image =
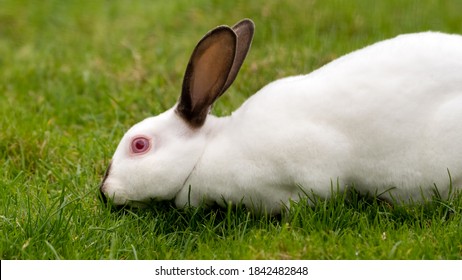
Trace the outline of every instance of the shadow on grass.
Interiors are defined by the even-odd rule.
[[[308,233],[312,231],[324,231],[335,232],[339,234],[346,230],[355,230],[364,225],[375,226],[379,227],[385,225],[395,227],[399,227],[405,224],[409,226],[422,228],[435,223],[440,224],[452,219],[462,219],[462,193],[454,193],[448,200],[436,195],[431,199],[423,203],[403,204],[392,204],[373,196],[363,195],[351,188],[348,192],[342,193],[335,192],[331,198],[323,199],[311,194],[306,194],[297,201],[293,201],[278,215],[256,213],[248,209],[243,204],[235,205],[227,204],[226,208],[215,205],[211,206],[187,207],[178,210],[172,201],[152,202],[141,208],[136,208],[128,206],[116,207],[106,204],[106,208],[113,216],[120,217],[132,216],[138,219],[153,219],[157,222],[155,227],[159,234],[168,234],[178,232],[197,232],[208,231],[221,236],[235,235],[237,232],[240,236],[250,229],[264,229],[271,230],[288,225]]]

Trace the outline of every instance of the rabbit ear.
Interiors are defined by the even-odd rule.
[[[219,26],[208,33],[204,36],[195,48],[189,62],[185,73],[180,100],[176,109],[180,116],[193,127],[200,127],[204,122],[212,104],[222,93],[235,59],[237,44],[237,37],[234,31],[230,28],[226,26]]]
[[[225,85],[220,95],[224,93],[234,81],[243,63],[250,48],[252,41],[254,33],[254,24],[252,20],[248,19],[243,19],[232,27],[233,31],[237,34],[237,46],[235,59],[227,80]]]

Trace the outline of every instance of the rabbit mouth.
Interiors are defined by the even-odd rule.
[[[127,201],[123,204],[117,204],[113,202],[113,200],[107,198],[105,194],[101,192],[100,200],[105,204],[103,205],[110,207],[111,211],[116,211],[116,212],[125,210],[136,209],[151,209],[157,211],[161,211],[168,210],[176,208],[175,203],[173,199],[169,200],[165,200],[149,199],[144,201],[130,200]]]
[[[112,160],[108,166],[106,170],[102,181],[99,186],[99,192],[98,197],[101,202],[105,205],[109,205],[115,210],[120,210],[133,207],[140,208],[151,208],[166,209],[171,208],[174,203],[174,198],[169,200],[160,200],[153,198],[149,198],[145,200],[124,200],[123,202],[119,201],[113,197],[111,197],[107,189],[109,188],[108,186],[107,179],[111,172]]]

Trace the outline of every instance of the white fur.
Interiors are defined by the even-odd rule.
[[[172,109],[156,117],[146,119],[130,129],[120,143],[113,157],[111,170],[101,190],[118,205],[137,201],[174,199],[178,208],[189,204],[196,205],[202,202],[242,202],[248,206],[276,213],[291,199],[296,200],[305,192],[328,198],[331,194],[331,183],[340,185],[340,192],[345,186],[353,184],[360,192],[392,196],[404,201],[417,200],[432,193],[435,183],[441,193],[448,194],[449,170],[455,187],[460,189],[462,182],[462,36],[428,32],[400,36],[370,46],[342,57],[307,75],[282,79],[269,84],[250,98],[230,116],[218,118],[209,114],[203,126],[195,129],[188,126]],[[130,155],[128,148],[131,140],[135,135],[145,135],[153,138],[153,147],[148,153],[138,156]]]

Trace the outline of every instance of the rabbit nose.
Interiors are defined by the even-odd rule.
[[[107,187],[105,183],[106,179],[105,177],[104,179],[99,186],[99,197],[100,201],[107,205],[108,201],[106,194],[106,189]]]
[[[104,203],[106,204],[107,202],[107,198],[105,192],[105,183],[108,176],[110,172],[112,162],[111,161],[108,167],[105,172],[103,179],[100,185],[99,184],[100,196],[100,200]]]
[[[108,201],[106,196],[103,190],[103,185],[100,186],[100,190],[99,199],[100,199],[102,203],[107,204]]]

